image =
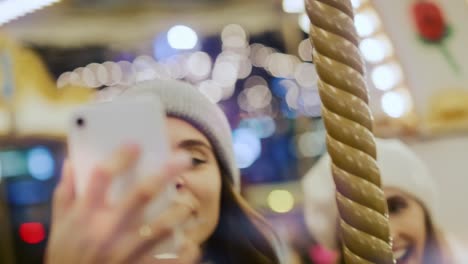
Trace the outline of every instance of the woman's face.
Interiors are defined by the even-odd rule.
[[[393,239],[393,252],[398,264],[422,264],[426,240],[426,232],[425,211],[418,201],[400,190],[393,188],[384,188],[384,192],[388,203],[390,220],[390,228]]]
[[[193,217],[185,227],[185,233],[186,237],[196,243],[201,244],[207,240],[215,230],[218,222],[220,210],[221,175],[216,158],[211,145],[206,137],[198,130],[188,123],[182,120],[174,118],[167,118],[168,129],[168,133],[173,151],[178,150],[183,150],[189,153],[192,159],[193,167],[178,178],[178,191],[181,196],[190,196],[190,199],[194,200],[194,212]]]

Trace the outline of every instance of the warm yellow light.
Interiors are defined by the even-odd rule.
[[[292,210],[294,206],[295,201],[293,196],[289,191],[285,190],[274,190],[272,191],[271,191],[267,198],[268,204],[272,210],[278,213],[286,213]]]

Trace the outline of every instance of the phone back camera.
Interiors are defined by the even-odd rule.
[[[82,118],[80,117],[76,119],[76,125],[81,128],[82,127],[86,126],[85,125],[85,120]]]

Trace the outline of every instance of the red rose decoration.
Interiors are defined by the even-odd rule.
[[[415,22],[420,35],[424,38],[429,41],[440,41],[444,36],[447,27],[441,11],[439,7],[435,4],[431,2],[427,2],[420,2],[413,4],[412,11]]]
[[[455,59],[449,51],[445,43],[450,34],[450,29],[445,20],[440,7],[435,2],[424,0],[420,0],[412,5],[412,12],[413,20],[421,40],[427,44],[431,44],[437,46],[454,72],[460,74],[460,68]]]

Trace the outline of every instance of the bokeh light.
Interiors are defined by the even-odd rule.
[[[247,91],[249,90],[244,90],[240,92],[237,98],[237,102],[239,106],[240,109],[247,112],[251,112],[255,110],[255,108],[251,105],[250,104],[248,99],[247,98]]]
[[[100,74],[99,71],[101,70],[98,70],[98,75],[96,76],[98,81],[100,85],[105,85],[109,86],[114,85],[118,83],[122,80],[123,75],[122,70],[117,63],[111,61],[107,61],[102,64],[104,68],[107,74],[106,73],[107,78],[105,79],[103,78],[104,74]]]
[[[259,117],[251,118],[247,118],[242,120],[239,125],[239,128],[248,128],[255,132],[257,137],[260,138],[267,138],[271,136],[275,133],[276,127],[276,126],[275,122],[271,116],[261,116]]]
[[[136,76],[135,77],[137,82],[138,82],[155,79],[156,77],[156,73],[153,67],[154,62],[156,61],[151,57],[146,55],[142,55],[135,58],[133,62],[133,66],[135,71]]]
[[[356,14],[354,19],[354,23],[358,34],[361,37],[366,37],[372,35],[380,26],[380,21],[375,11],[370,8]]]
[[[244,83],[244,88],[250,88],[257,85],[262,85],[267,86],[267,81],[262,77],[257,75],[253,75],[246,79]]]
[[[300,92],[300,90],[298,86],[295,82],[284,82],[284,84],[287,89],[287,91],[285,99],[288,107],[292,109],[298,109],[298,99]]]
[[[382,37],[380,38],[367,38],[362,40],[359,46],[360,49],[365,59],[370,62],[375,63],[381,62],[383,60],[391,54],[391,45],[388,39]]]
[[[156,62],[153,66],[153,68],[155,71],[157,78],[163,80],[167,80],[171,78],[171,75],[169,67],[165,64],[160,63]]]
[[[190,55],[186,62],[186,65],[188,73],[191,77],[192,79],[199,80],[204,79],[210,75],[211,71],[212,63],[211,59],[207,53],[205,52],[200,52],[200,51],[194,53]]]
[[[301,13],[305,11],[305,4],[303,0],[283,0],[282,5],[283,11],[289,13]]]
[[[298,16],[298,22],[299,26],[304,33],[309,34],[311,24],[308,16],[306,13],[303,13]]]
[[[298,136],[297,144],[297,148],[302,157],[316,157],[324,153],[326,147],[325,134],[325,130],[319,130],[317,131],[309,131],[302,134]]]
[[[247,34],[243,28],[240,25],[236,24],[231,24],[224,27],[221,34],[221,38],[223,43],[223,48],[228,49],[232,49],[236,50],[244,48],[246,48],[248,44],[247,39]]]
[[[81,73],[81,69],[79,70],[77,69],[70,73],[69,78],[69,84],[77,86],[82,86],[83,84],[81,80],[80,74]],[[78,73],[76,72],[80,72]]]
[[[185,50],[189,50],[195,48],[197,44],[198,40],[198,37],[195,31],[189,27],[184,25],[176,25],[169,29],[167,33],[167,39],[170,46],[175,49]]]
[[[363,0],[351,0],[352,7],[355,9],[359,8],[362,4]]]
[[[269,206],[274,212],[281,213],[286,213],[292,210],[294,207],[295,200],[294,197],[289,191],[285,190],[274,190],[269,193],[267,200]]]
[[[235,155],[238,167],[242,169],[249,167],[257,160],[261,153],[261,144],[260,140],[256,135],[255,131],[247,128],[239,128],[233,131],[233,143]]]
[[[41,242],[45,239],[46,235],[45,227],[42,223],[34,222],[29,222],[25,223],[22,223],[19,228],[19,235],[21,239],[25,242],[29,244],[37,244]]]
[[[58,78],[56,82],[57,89],[58,88],[62,88],[70,84],[70,78],[71,72],[63,72]]]
[[[218,103],[222,98],[223,92],[221,87],[215,81],[211,80],[206,80],[201,82],[198,86],[199,91],[205,95],[210,101],[214,103]]]
[[[231,62],[227,61],[217,60],[214,66],[212,73],[212,79],[218,83],[223,89],[223,99],[226,99],[233,95],[234,90],[234,86],[237,79],[238,73],[238,66]]]
[[[248,57],[242,56],[240,58],[238,69],[238,79],[242,79],[246,78],[251,74],[252,70],[252,65],[251,61]]]
[[[252,64],[257,67],[267,67],[267,63],[268,57],[272,54],[276,52],[275,49],[259,44],[252,44],[251,47],[251,52],[250,57],[251,55]]]
[[[389,91],[384,94],[381,99],[382,110],[389,116],[394,118],[398,118],[402,116],[407,113],[410,108],[410,101],[409,96],[400,91]]]
[[[70,82],[72,85],[79,86],[86,86],[82,79],[82,73],[85,68],[83,67],[79,67],[75,69],[74,69],[70,76]]]
[[[258,109],[266,107],[267,105],[271,103],[272,97],[271,93],[268,87],[264,85],[256,85],[252,87],[248,89],[247,88],[246,94],[248,102],[253,108]]]
[[[52,154],[48,148],[42,147],[36,147],[32,149],[27,153],[27,164],[30,175],[34,178],[40,180],[47,180],[51,178],[54,174],[55,170],[55,161]]]
[[[80,79],[81,78],[83,82],[83,83],[86,87],[95,88],[100,86],[100,84],[97,79],[96,76],[96,74],[87,66],[86,66],[81,73]]]
[[[294,76],[294,72],[296,67],[301,61],[295,56],[281,53],[272,53],[267,58],[267,69],[274,77],[290,78]]]
[[[168,70],[171,79],[181,79],[185,77],[186,77],[187,73],[188,73],[186,65],[186,60],[188,59],[188,55],[186,54],[181,54],[179,55],[175,55],[170,57],[164,61],[164,63]]]
[[[399,65],[395,63],[389,63],[383,64],[378,66],[374,68],[371,74],[371,78],[376,88],[383,91],[386,91],[391,89],[401,82],[402,78],[402,71]]]
[[[304,87],[316,87],[317,85],[318,76],[315,67],[315,65],[311,63],[301,63],[297,65],[297,66],[294,73],[295,78],[298,84]]]
[[[311,62],[313,58],[312,59],[312,54],[313,48],[310,40],[308,38],[301,41],[298,47],[298,53],[300,58],[304,61]]]
[[[321,102],[318,90],[314,90],[302,88],[301,90],[301,94],[299,98],[299,109],[303,115],[313,117],[317,117],[321,116]]]
[[[122,74],[121,76],[122,76],[120,80],[120,84],[125,85],[130,85],[134,83],[136,79],[136,74],[134,69],[132,63],[131,63],[127,61],[121,61],[117,62],[117,64],[119,67]]]

